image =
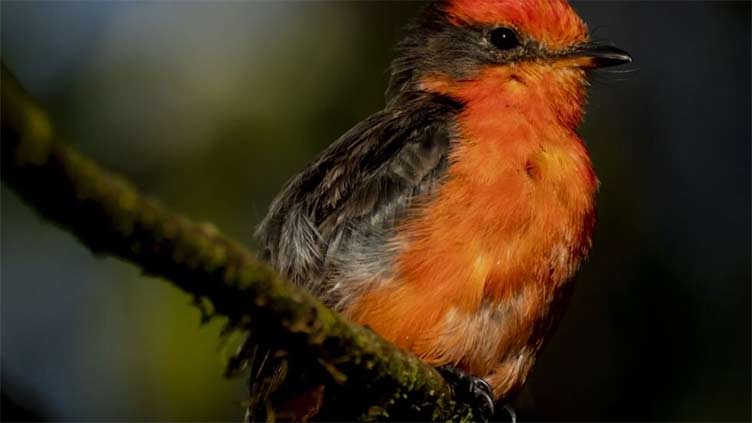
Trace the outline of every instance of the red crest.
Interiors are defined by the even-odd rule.
[[[586,41],[588,37],[587,27],[582,20],[565,0],[448,0],[444,10],[449,16],[451,21],[458,25],[469,24],[487,24],[514,27],[522,33],[531,36],[551,49],[557,49],[577,43]]]

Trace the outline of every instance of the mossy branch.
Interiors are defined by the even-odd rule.
[[[238,243],[223,236],[212,225],[196,223],[166,209],[157,202],[146,197],[127,181],[101,168],[60,141],[47,114],[24,90],[3,64],[1,90],[2,94],[2,179],[43,216],[73,234],[95,253],[112,255],[133,263],[146,273],[164,278],[196,298],[200,304],[211,305],[212,315],[226,317],[232,327],[252,335],[255,341],[272,348],[299,352],[311,367],[328,376],[321,382],[346,395],[338,400],[346,402],[350,415],[340,415],[340,419],[465,420],[472,418],[472,411],[452,400],[449,387],[435,370],[380,338],[373,332],[343,318],[303,290],[287,282]]]

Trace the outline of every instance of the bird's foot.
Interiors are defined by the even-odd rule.
[[[437,369],[451,387],[456,401],[467,404],[471,406],[474,414],[478,414],[478,418],[483,421],[488,421],[494,414],[494,407],[493,392],[490,386],[484,379],[473,376],[464,371],[453,366],[444,366]]]

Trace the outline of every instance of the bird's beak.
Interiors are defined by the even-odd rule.
[[[629,63],[633,60],[626,51],[611,46],[597,45],[585,45],[559,56],[555,63],[564,66],[577,66],[585,69],[589,69],[613,66]]]

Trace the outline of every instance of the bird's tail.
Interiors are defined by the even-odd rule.
[[[324,386],[312,386],[307,380],[305,372],[300,369],[291,369],[291,363],[287,354],[282,351],[276,351],[257,345],[249,345],[245,347],[245,358],[244,367],[248,369],[248,382],[249,392],[245,417],[245,422],[270,422],[281,421],[302,422],[309,421],[319,410],[323,397]]]

